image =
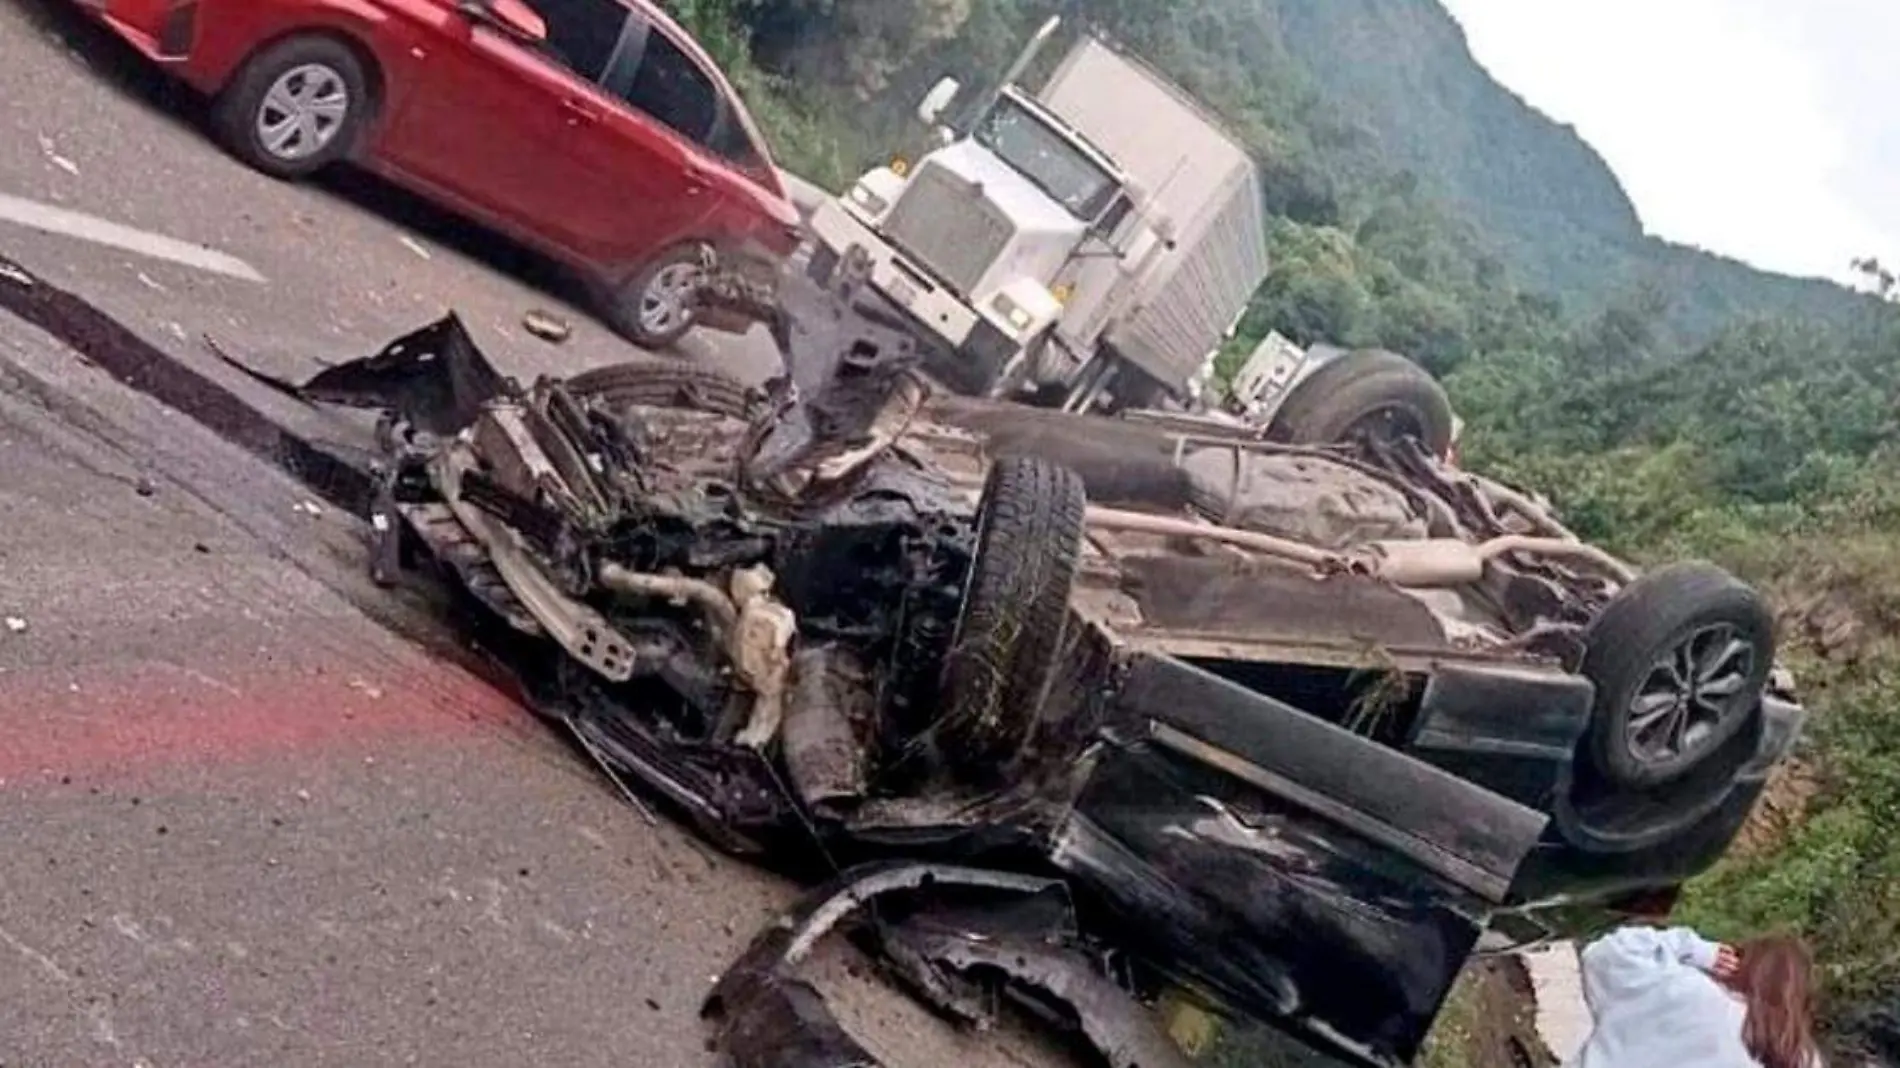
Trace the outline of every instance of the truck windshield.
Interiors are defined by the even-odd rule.
[[[1080,148],[1020,103],[1004,95],[979,123],[974,138],[1083,221],[1094,221],[1112,201],[1118,188],[1112,175],[1088,157]]]

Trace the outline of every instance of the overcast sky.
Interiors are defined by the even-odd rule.
[[[1650,232],[1783,272],[1848,279],[1847,260],[1873,253],[1893,267],[1900,258],[1900,4],[1890,0],[1443,0],[1464,27],[1475,56],[1497,79],[1551,117],[1574,126],[1614,168]]]

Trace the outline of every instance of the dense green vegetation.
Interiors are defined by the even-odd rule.
[[[1900,554],[1892,539],[1900,507],[1900,315],[1893,306],[1828,284],[1783,278],[1645,237],[1614,175],[1587,145],[1494,83],[1472,59],[1456,26],[1434,0],[1070,0],[1060,10],[1126,41],[1220,110],[1261,160],[1277,266],[1242,323],[1243,342],[1274,328],[1299,340],[1385,345],[1412,354],[1443,376],[1467,422],[1468,461],[1549,493],[1581,531],[1637,558],[1713,556],[1775,594],[1786,618],[1783,641],[1815,710],[1795,826],[1752,847],[1693,888],[1684,914],[1721,937],[1787,925],[1815,936],[1836,988],[1837,1019],[1900,981],[1900,647]],[[983,86],[1055,5],[1047,0],[675,0],[670,4],[734,72],[790,168],[832,185],[919,137],[909,107],[944,72]]]

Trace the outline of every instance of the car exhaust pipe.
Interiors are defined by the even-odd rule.
[[[1299,542],[1262,533],[1204,523],[1186,519],[1091,505],[1085,512],[1085,526],[1102,530],[1152,534],[1158,536],[1203,538],[1295,562],[1322,568],[1343,566],[1345,560],[1341,554],[1321,549]]]
[[[1205,539],[1331,572],[1351,572],[1373,576],[1396,585],[1418,588],[1442,588],[1476,583],[1483,578],[1486,565],[1503,554],[1522,553],[1582,561],[1626,584],[1635,578],[1635,570],[1599,548],[1568,539],[1522,535],[1505,535],[1477,544],[1448,538],[1374,542],[1345,551],[1330,551],[1272,535],[1167,516],[1090,505],[1086,513],[1086,524],[1095,529]]]

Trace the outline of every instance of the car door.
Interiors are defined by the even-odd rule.
[[[410,83],[382,141],[382,164],[488,222],[572,259],[585,261],[591,220],[573,209],[577,191],[601,186],[595,155],[586,145],[613,104],[598,80],[628,39],[629,9],[618,0],[531,0],[548,27],[545,42],[529,43],[445,3],[424,44],[410,50]]]
[[[725,103],[711,76],[661,27],[635,10],[629,21],[623,47],[616,52],[602,80],[613,105],[589,120],[589,137],[576,139],[569,148],[585,177],[569,190],[568,208],[587,229],[590,255],[604,266],[631,268],[678,240],[698,236],[716,200],[717,176],[704,147],[720,124]]]

